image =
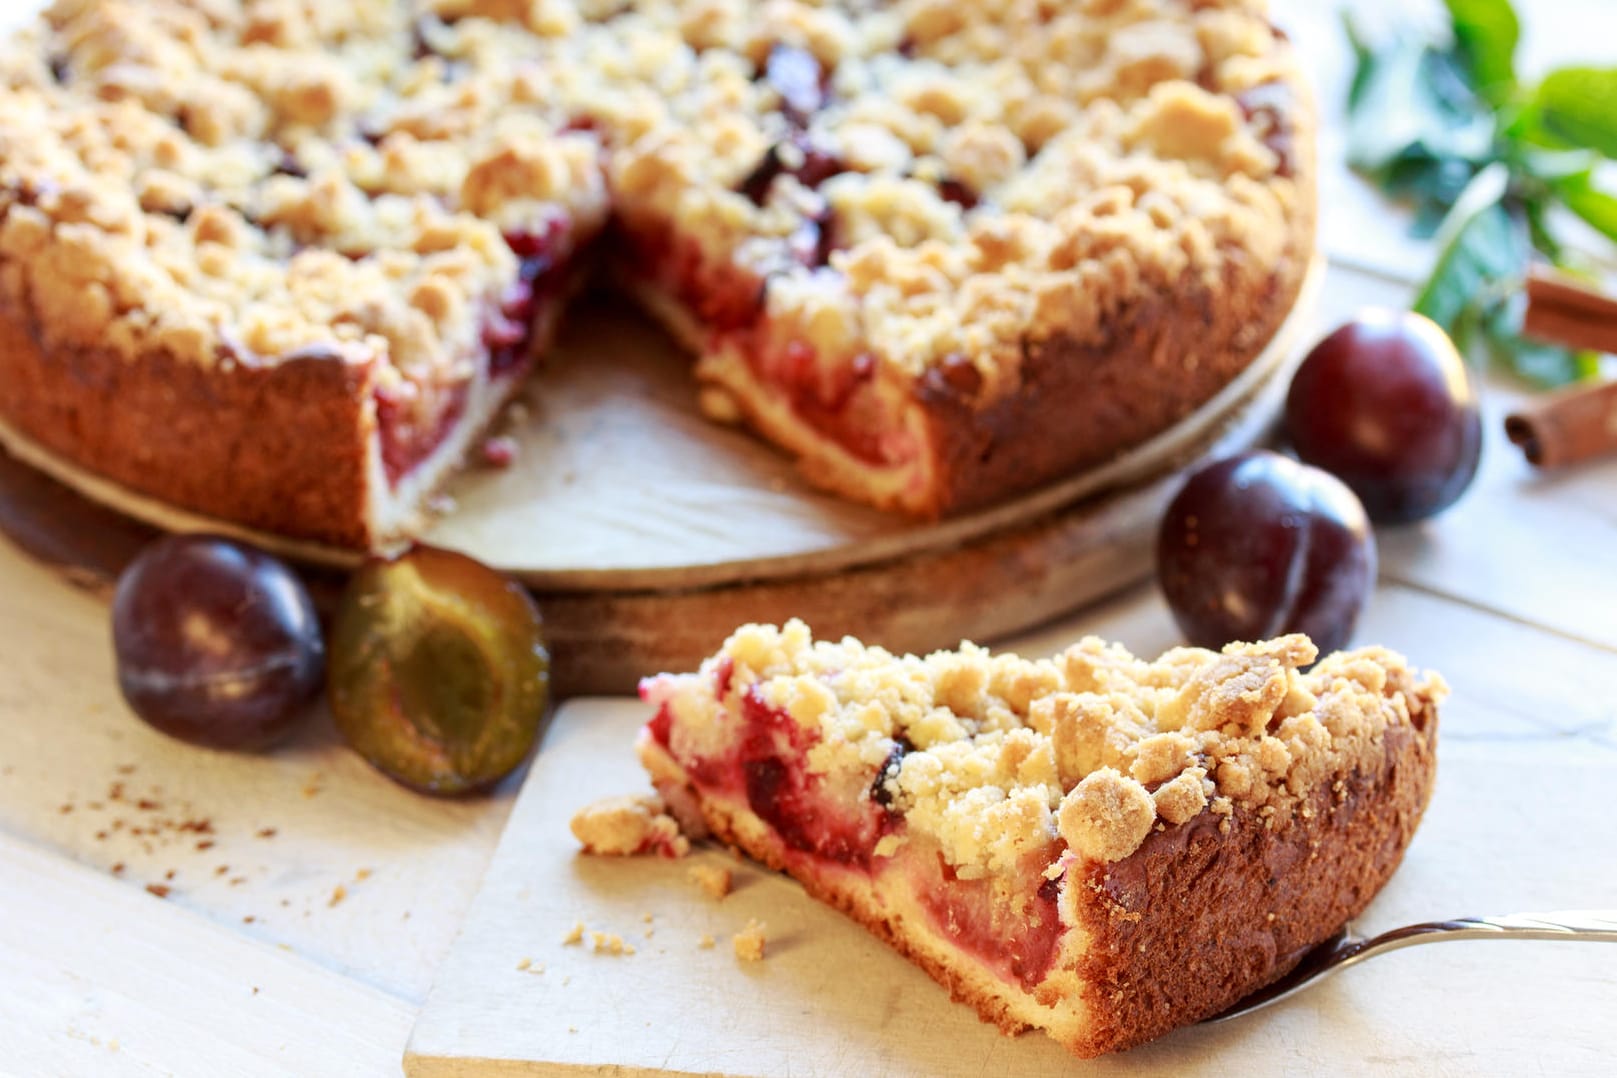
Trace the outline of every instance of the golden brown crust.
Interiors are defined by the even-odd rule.
[[[1080,970],[1088,985],[1095,1026],[1084,1044],[1069,1046],[1084,1056],[1130,1048],[1178,1027],[1220,1013],[1245,996],[1284,975],[1312,948],[1363,911],[1397,868],[1430,799],[1435,772],[1436,717],[1432,713],[1419,726],[1388,729],[1381,766],[1372,770],[1356,769],[1312,795],[1310,809],[1279,830],[1271,830],[1257,814],[1237,809],[1225,834],[1214,816],[1204,815],[1186,825],[1153,833],[1139,851],[1119,863],[1092,866],[1083,882],[1097,901],[1084,906],[1091,943]]]
[[[352,547],[368,547],[374,538],[367,523],[367,445],[374,420],[366,411],[372,390],[370,369],[317,356],[264,367],[206,367],[158,352],[132,362],[109,349],[46,350],[16,311],[0,309],[0,413],[25,436],[71,461],[133,489],[181,507],[269,531]]]
[[[916,387],[932,442],[937,498],[927,511],[936,516],[982,505],[1102,462],[1165,431],[1211,399],[1261,353],[1289,313],[1301,289],[1307,266],[1305,246],[1261,286],[1241,290],[1232,276],[1219,294],[1197,288],[1176,296],[1152,295],[1110,325],[1104,342],[1089,344],[1065,338],[1025,347],[1021,390],[977,407],[933,367]]]

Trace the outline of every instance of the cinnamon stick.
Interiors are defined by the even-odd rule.
[[[1617,300],[1568,276],[1543,267],[1534,267],[1529,271],[1526,282],[1527,307],[1523,327],[1524,336],[1580,350],[1617,353]]]
[[[1572,464],[1617,451],[1617,381],[1566,389],[1505,418],[1506,437],[1522,449],[1528,461],[1537,467],[1550,468]],[[1617,299],[1585,286],[1564,275],[1536,267],[1530,271],[1526,282],[1527,306],[1523,329],[1525,336],[1581,350],[1617,352]]]
[[[1510,441],[1520,447],[1531,464],[1543,468],[1565,466],[1617,451],[1617,381],[1586,387],[1578,387],[1555,394],[1531,407],[1506,416],[1505,431]]]

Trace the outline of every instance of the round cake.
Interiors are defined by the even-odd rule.
[[[59,0],[0,52],[0,422],[55,455],[144,494],[245,526],[352,548],[385,545],[419,528],[429,499],[541,358],[573,293],[593,283],[621,287],[689,346],[705,412],[749,427],[797,458],[807,480],[851,499],[926,518],[980,506],[1108,459],[1170,427],[1213,396],[1261,352],[1292,306],[1312,255],[1315,205],[1312,110],[1291,49],[1255,0],[1015,0],[981,5],[945,0],[251,0]]]

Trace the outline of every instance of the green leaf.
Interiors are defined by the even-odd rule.
[[[1534,98],[1544,128],[1575,146],[1592,149],[1609,158],[1617,158],[1617,68],[1575,67],[1554,71],[1540,83]]]
[[[1509,0],[1446,0],[1459,56],[1470,76],[1471,83],[1490,102],[1497,104],[1509,99],[1516,86],[1514,59],[1520,36],[1520,23]]]
[[[1367,42],[1350,10],[1344,8],[1340,13],[1344,30],[1355,59],[1355,66],[1347,97],[1347,107],[1350,112],[1355,109],[1362,98],[1365,86],[1370,80],[1379,61],[1378,55]]]
[[[1598,187],[1590,172],[1565,178],[1554,186],[1554,193],[1566,207],[1592,227],[1613,240],[1617,240],[1617,194]]]
[[[1521,278],[1529,252],[1523,227],[1502,204],[1509,187],[1509,169],[1497,162],[1479,173],[1455,202],[1437,235],[1438,255],[1428,281],[1412,307],[1451,332],[1467,310],[1477,305],[1490,306],[1490,300],[1502,294],[1504,283]]]
[[[1485,162],[1492,151],[1494,128],[1492,115],[1475,97],[1454,57],[1412,37],[1400,36],[1373,53],[1358,73],[1347,133],[1348,158],[1351,166],[1378,179],[1397,167],[1414,162]]]

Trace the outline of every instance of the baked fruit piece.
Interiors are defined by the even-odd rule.
[[[1289,44],[1264,18],[1262,3],[1193,0],[771,3],[713,0],[691,4],[640,4],[612,21],[621,67],[637,71],[636,90],[596,106],[620,232],[627,241],[619,276],[700,355],[696,370],[712,415],[743,420],[795,455],[811,481],[858,500],[929,517],[980,504],[1102,461],[1161,432],[1205,402],[1260,353],[1294,303],[1313,250],[1315,172],[1311,105]]]
[[[489,44],[454,62],[434,48],[449,28],[403,2],[210,4],[189,0],[63,0],[0,55],[0,417],[55,453],[149,495],[242,524],[349,546],[373,546],[417,528],[426,498],[469,448],[549,338],[581,249],[605,222],[607,202],[596,137],[533,100],[535,76]],[[525,33],[527,46],[542,53],[546,39]]]
[[[1048,660],[1032,661],[963,644],[959,652],[899,657],[851,639],[817,643],[801,622],[743,627],[697,673],[648,679],[641,695],[658,710],[639,738],[639,754],[665,801],[686,821],[799,880],[810,894],[848,913],[1009,1034],[1038,1027],[1081,1057],[1124,1049],[1218,1012],[1289,970],[1307,950],[1364,909],[1397,866],[1429,801],[1442,679],[1413,672],[1398,655],[1375,648],[1317,658],[1305,636],[1228,646],[1222,654],[1182,647],[1150,662],[1091,638]]]

